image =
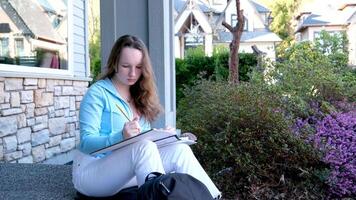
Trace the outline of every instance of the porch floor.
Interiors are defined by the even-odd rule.
[[[0,163],[0,199],[5,200],[43,200],[72,200],[76,198],[76,191],[73,186],[71,172],[71,165],[59,165],[37,164],[22,164]]]

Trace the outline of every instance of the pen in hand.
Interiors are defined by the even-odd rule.
[[[138,124],[138,119],[136,116],[132,121],[119,106],[120,105],[115,104],[116,106],[125,117],[128,121],[129,122],[126,122],[124,126],[123,135],[125,139],[132,137],[140,133],[141,129],[139,123]]]
[[[115,103],[116,106],[125,117],[130,123],[131,120],[129,118],[121,108],[116,104]]]

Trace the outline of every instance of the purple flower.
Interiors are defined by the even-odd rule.
[[[350,197],[356,195],[356,110],[355,110],[344,113],[337,113],[329,115],[316,123],[316,134],[311,138],[316,148],[322,150],[325,154],[323,160],[324,162],[330,164],[331,172],[328,179],[328,183],[330,187],[331,196],[340,197]]]

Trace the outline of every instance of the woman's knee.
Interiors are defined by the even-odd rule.
[[[175,151],[180,153],[181,154],[185,156],[192,156],[194,155],[190,147],[188,146],[190,145],[184,144],[176,144],[175,147]]]
[[[142,151],[150,151],[154,150],[156,151],[157,149],[157,145],[153,142],[149,140],[141,140],[134,144],[136,148]]]

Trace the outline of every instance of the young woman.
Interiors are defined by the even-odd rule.
[[[161,110],[155,84],[153,71],[147,49],[141,40],[133,36],[126,35],[119,38],[113,46],[107,64],[107,70],[98,81],[89,88],[81,103],[79,116],[80,120],[80,133],[81,139],[79,149],[74,159],[73,166],[73,182],[75,187],[79,192],[88,196],[102,197],[114,195],[122,189],[135,185],[142,185],[147,175],[152,172],[168,173],[173,171],[192,175],[206,185],[213,197],[221,196],[219,191],[196,159],[189,146],[185,144],[178,144],[160,148],[150,141],[144,140],[114,151],[96,156],[91,156],[90,153],[94,151],[131,137],[150,129],[150,123],[154,121]],[[127,119],[120,109],[126,112]]]

